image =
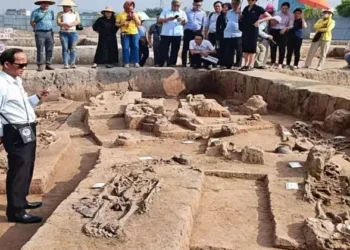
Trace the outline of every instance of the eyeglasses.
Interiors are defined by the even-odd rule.
[[[28,66],[28,63],[18,64],[20,63],[13,63],[11,64],[17,65],[19,69],[22,69]]]

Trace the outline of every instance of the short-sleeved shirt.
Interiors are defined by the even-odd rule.
[[[138,34],[138,29],[136,24],[134,20],[131,20],[127,26],[123,26],[120,28],[121,32],[126,33],[131,35],[135,35]],[[116,17],[116,22],[119,23],[123,23],[127,21],[128,13],[124,12],[120,12]]]
[[[34,29],[36,31],[40,30],[43,31],[47,31],[52,30],[53,26],[53,21],[55,17],[54,14],[53,10],[48,9],[46,16],[45,13],[47,11],[43,11],[40,7],[32,12],[30,20],[36,23],[36,25]]]
[[[212,45],[210,41],[206,40],[203,40],[201,44],[199,45],[198,46],[196,42],[194,41],[196,40],[191,40],[189,45],[189,49],[192,50],[206,51],[210,50],[208,51],[213,51],[215,49],[213,45]]]
[[[164,36],[183,36],[184,32],[184,28],[183,24],[175,19],[176,20],[165,22],[162,26],[162,30],[161,35]],[[175,11],[171,10],[165,10],[161,13],[160,17],[161,19],[165,18],[174,17],[178,15],[180,17],[178,18],[184,19],[187,23],[187,17],[186,13],[182,10]]]
[[[254,31],[259,29],[254,26],[254,25],[259,19],[261,15],[262,15],[266,12],[265,9],[260,6],[256,5],[255,5],[250,9],[249,10],[249,6],[246,6],[243,11],[242,14],[243,17],[242,18],[241,25],[242,23],[242,30],[247,31]]]
[[[208,29],[209,33],[216,33],[216,24],[218,16],[222,13],[216,13],[212,12],[207,19],[205,27]]]
[[[61,32],[76,32],[76,26],[72,26],[74,27],[70,27],[68,30],[62,27],[60,28]],[[78,12],[76,11],[72,11],[69,13],[66,14],[70,14],[75,15],[75,21],[79,21],[80,23],[80,16]],[[63,15],[66,13],[62,11],[60,12],[59,12],[57,16],[57,20],[58,20],[62,22],[63,22]]]
[[[206,21],[206,14],[203,10],[195,11],[192,9],[186,12],[188,22],[187,23],[184,28],[186,30],[198,31],[202,29],[205,25]]]
[[[239,15],[236,11],[232,10],[231,10],[227,12],[226,17],[226,27],[224,31],[224,38],[232,38],[241,37],[242,35],[242,33],[239,28]]]
[[[303,30],[302,23],[303,23],[301,18],[299,19],[295,19],[294,22],[293,27],[288,33],[290,37],[291,35],[291,38],[295,37],[299,38],[303,38]]]
[[[162,26],[158,24],[154,24],[150,27],[149,32],[150,33],[148,34],[153,35],[153,45],[155,46],[159,44],[160,42],[160,38],[161,34]]]
[[[145,27],[143,26],[139,26],[138,29],[138,33],[140,37],[145,37],[147,33],[147,31]]]

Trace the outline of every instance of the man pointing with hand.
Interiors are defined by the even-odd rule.
[[[34,107],[40,102],[41,98],[45,97],[49,94],[47,90],[44,90],[39,94],[28,96],[23,87],[21,78],[27,65],[27,58],[21,49],[12,48],[4,51],[0,57],[0,61],[2,68],[2,72],[0,72],[0,142],[3,143],[8,159],[8,168],[6,184],[7,200],[7,208],[6,213],[9,222],[28,223],[38,223],[42,221],[41,217],[31,215],[26,212],[26,209],[34,209],[41,206],[42,202],[28,202],[26,198],[29,193],[29,189],[33,174],[36,152],[36,119]]]

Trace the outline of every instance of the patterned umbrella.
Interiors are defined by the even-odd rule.
[[[329,7],[329,6],[326,1],[327,0],[299,0],[299,2],[300,2],[311,7],[321,9],[328,9]]]

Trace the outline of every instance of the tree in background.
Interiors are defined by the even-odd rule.
[[[339,15],[343,17],[350,17],[350,0],[342,0],[341,3],[341,4],[336,7],[337,13]]]
[[[322,15],[322,10],[310,7],[311,6],[306,5],[304,11],[304,15],[305,19],[317,19],[321,17]]]
[[[144,12],[151,18],[157,17],[156,16],[156,15],[162,12],[162,8],[147,8]]]

